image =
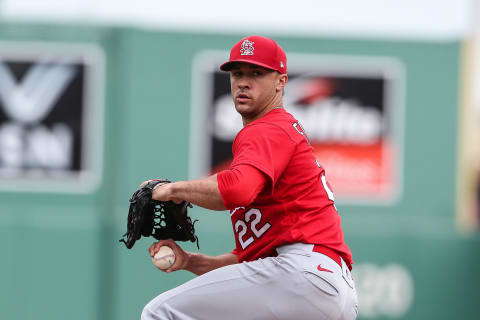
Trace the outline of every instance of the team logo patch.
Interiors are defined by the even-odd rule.
[[[254,53],[254,49],[253,45],[254,43],[253,41],[245,40],[242,43],[240,51],[241,56],[242,55],[253,55]]]

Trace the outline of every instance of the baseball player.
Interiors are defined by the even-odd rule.
[[[162,245],[171,246],[176,256],[174,264],[165,271],[188,270],[199,276],[178,287],[161,294],[146,305],[140,317],[145,320],[172,319],[192,320],[235,319],[283,319],[288,320],[355,319],[357,315],[357,300],[354,282],[350,273],[353,262],[351,252],[345,243],[341,226],[341,219],[335,207],[333,194],[326,180],[325,171],[316,159],[307,136],[299,122],[283,108],[282,95],[288,80],[286,54],[274,40],[259,36],[249,36],[236,43],[230,51],[230,60],[220,66],[221,70],[230,72],[231,92],[236,110],[242,116],[243,128],[232,143],[233,161],[229,169],[200,180],[183,181],[161,185],[154,190],[152,198],[163,201],[171,200],[177,202],[184,200],[205,208],[215,210],[229,209],[236,243],[234,251],[218,256],[211,256],[183,251],[173,240],[155,242],[149,249],[152,257]]]

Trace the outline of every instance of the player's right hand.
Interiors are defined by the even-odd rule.
[[[189,257],[188,253],[184,251],[181,247],[177,245],[175,241],[171,239],[161,240],[152,244],[149,249],[149,253],[152,258],[162,246],[166,246],[170,247],[173,251],[175,255],[175,260],[173,265],[169,268],[161,271],[168,273],[179,270],[185,269],[189,261]]]

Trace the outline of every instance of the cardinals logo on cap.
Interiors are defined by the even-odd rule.
[[[253,55],[254,53],[254,49],[253,45],[254,43],[253,41],[245,40],[242,43],[240,51],[241,56],[242,55]]]

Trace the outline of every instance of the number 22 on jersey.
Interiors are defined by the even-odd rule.
[[[237,232],[239,241],[242,248],[244,250],[257,239],[259,239],[271,226],[271,224],[267,222],[262,225],[261,223],[262,215],[261,210],[253,208],[245,212],[244,216],[244,220],[240,219],[236,221],[235,226],[235,231]],[[248,230],[252,231],[253,235],[249,237],[246,237]]]

